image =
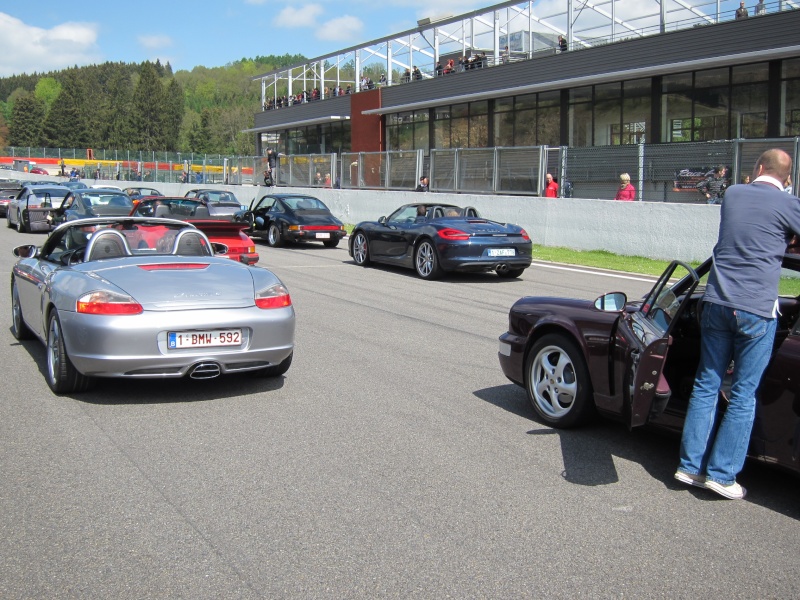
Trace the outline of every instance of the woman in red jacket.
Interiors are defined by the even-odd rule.
[[[627,172],[620,175],[620,185],[614,200],[629,201],[634,201],[636,198],[636,191],[634,186],[630,182],[630,176]]]

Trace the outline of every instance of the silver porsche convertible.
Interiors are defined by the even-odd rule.
[[[48,384],[56,394],[85,391],[95,377],[157,378],[213,378],[221,374],[247,372],[270,377],[282,376],[291,364],[294,345],[295,315],[289,291],[272,272],[214,256],[214,248],[206,236],[191,224],[170,219],[111,217],[71,221],[56,228],[41,247],[26,245],[13,249],[18,258],[11,275],[12,331],[17,340],[37,336],[46,346]]]

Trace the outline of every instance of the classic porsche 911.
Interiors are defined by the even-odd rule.
[[[69,189],[57,184],[49,185],[38,185],[32,184],[24,186],[16,197],[10,200],[6,212],[7,227],[16,227],[17,231],[22,233],[29,232],[50,231],[51,227],[50,217],[69,192]]]
[[[312,196],[295,194],[270,194],[254,200],[248,210],[237,213],[236,219],[246,222],[250,225],[250,236],[265,238],[271,247],[278,247],[287,242],[321,241],[325,247],[336,247],[347,233],[341,221],[335,217],[322,201]]]
[[[570,428],[588,421],[596,412],[634,427],[648,424],[680,434],[691,393],[700,354],[700,318],[704,283],[711,267],[711,258],[696,269],[673,261],[644,299],[629,302],[623,292],[602,295],[595,301],[541,297],[521,297],[509,311],[509,330],[500,337],[498,358],[505,376],[524,388],[539,419],[556,428]],[[748,455],[800,474],[800,384],[794,375],[800,367],[800,298],[781,296],[773,354],[758,391],[757,410]],[[786,253],[783,267],[800,273],[800,255]],[[737,367],[732,363],[721,391],[723,400],[730,392],[730,374]]]
[[[246,372],[273,378],[287,372],[293,357],[295,316],[289,292],[279,278],[269,271],[214,256],[213,246],[202,232],[190,224],[172,219],[122,218],[98,218],[66,222],[53,231],[42,246],[25,245],[13,249],[18,259],[11,274],[12,334],[19,340],[35,336],[46,345],[46,382],[56,394],[84,391],[96,377],[209,379],[224,374]]]
[[[205,203],[196,198],[176,197],[162,197],[141,198],[131,212],[131,216],[170,218],[189,222],[205,233],[212,243],[217,244],[217,254],[248,264],[256,264],[259,259],[254,242],[244,231],[248,227],[246,223],[234,222],[230,214],[223,210],[222,214],[218,213],[219,205],[214,203]]]
[[[495,271],[499,277],[518,278],[531,263],[532,242],[526,231],[517,225],[495,222],[482,217],[475,208],[433,203],[413,203],[402,206],[387,217],[382,217],[377,221],[365,221],[356,225],[350,238],[349,252],[356,264],[364,266],[377,262],[415,269],[418,276],[424,279],[434,279],[446,272],[469,272]]]

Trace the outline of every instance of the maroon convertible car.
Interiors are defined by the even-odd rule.
[[[508,331],[500,337],[498,354],[503,373],[513,382],[525,388],[537,416],[552,427],[566,428],[579,425],[598,413],[627,423],[630,428],[647,424],[680,433],[700,354],[700,316],[703,287],[711,265],[710,258],[695,270],[681,262],[672,262],[646,298],[629,302],[623,292],[612,292],[593,301],[539,297],[523,297],[510,308]],[[794,377],[800,367],[800,298],[781,296],[774,352],[759,389],[756,416],[748,456],[800,474],[800,378]],[[783,267],[800,274],[800,254],[785,254]],[[729,394],[730,376],[736,365],[732,363],[720,394]]]

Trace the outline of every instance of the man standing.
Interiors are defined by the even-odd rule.
[[[553,198],[558,198],[558,184],[550,173],[546,173],[546,185],[544,191],[544,197]]]
[[[704,180],[699,183],[696,187],[705,197],[708,204],[721,204],[727,187],[727,183],[725,176],[727,168],[723,166],[719,166],[714,169],[713,173]]]
[[[718,239],[713,252],[713,261],[703,300],[701,319],[701,356],[683,430],[679,465],[674,478],[684,483],[708,489],[730,499],[742,499],[747,491],[736,482],[736,477],[743,467],[755,414],[755,394],[772,353],[776,324],[775,318],[782,256],[791,237],[800,230],[800,201],[782,191],[791,173],[792,158],[782,150],[772,149],[763,153],[756,163],[751,184],[731,186],[722,206]],[[720,386],[733,359],[733,377],[730,400],[721,418],[716,417]]]
[[[749,16],[748,10],[745,6],[745,1],[741,0],[739,8],[735,12],[735,20],[744,19]]]
[[[422,176],[421,178],[420,176],[419,184],[415,190],[417,192],[428,192],[429,190],[429,182],[427,177],[426,176]]]

